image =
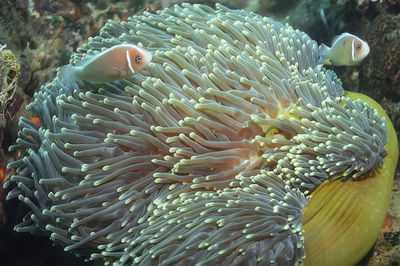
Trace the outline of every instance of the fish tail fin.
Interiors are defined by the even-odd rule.
[[[77,76],[77,67],[69,64],[61,67],[58,72],[58,77],[63,83],[68,84],[72,84],[76,83],[78,79]]]
[[[319,56],[318,63],[321,64],[330,64],[329,59],[329,54],[330,48],[326,45],[322,43],[319,47]]]

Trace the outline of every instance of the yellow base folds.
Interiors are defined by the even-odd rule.
[[[311,201],[304,211],[303,223],[305,252],[306,254],[305,265],[354,265],[370,250],[377,238],[385,218],[390,200],[394,174],[398,158],[398,145],[396,133],[390,120],[381,106],[369,97],[358,93],[346,92],[345,96],[353,100],[360,99],[376,109],[381,117],[385,117],[388,129],[388,141],[385,147],[388,152],[380,168],[356,180],[348,180],[343,182],[340,178],[333,181],[324,181],[312,194]]]

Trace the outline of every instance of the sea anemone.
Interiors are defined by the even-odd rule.
[[[17,197],[28,205],[31,211],[15,229],[20,232],[44,233],[70,251],[92,260],[101,259],[109,263],[150,265],[155,263],[166,265],[219,264],[321,264],[340,262],[351,264],[357,262],[371,247],[376,238],[386,213],[397,155],[397,143],[392,126],[381,108],[371,100],[357,94],[345,93],[337,76],[318,64],[318,45],[304,33],[248,11],[232,10],[218,4],[216,10],[207,6],[183,4],[154,14],[145,12],[119,24],[109,20],[97,37],[92,38],[71,58],[71,65],[120,43],[137,44],[153,54],[152,62],[130,78],[104,83],[77,81],[65,83],[60,75],[52,82],[42,87],[28,108],[42,121],[39,125],[22,116],[20,136],[12,149],[26,149],[26,156],[10,164],[16,172],[6,185],[17,184],[7,198]],[[378,196],[362,194],[372,189]],[[354,223],[356,218],[365,223]]]

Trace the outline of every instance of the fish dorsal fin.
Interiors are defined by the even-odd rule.
[[[80,60],[76,62],[75,63],[74,65],[79,67],[83,66],[88,62],[91,60],[93,60],[93,57],[96,55],[88,57],[87,57]]]
[[[346,32],[344,33],[343,33],[339,35],[334,36],[334,38],[333,38],[331,43],[331,47],[333,47],[338,40],[344,36],[350,34]]]
[[[111,47],[98,52],[97,54],[91,55],[76,62],[75,65],[76,66],[82,67],[82,66],[86,65],[91,62],[95,60],[111,50],[115,48],[115,46],[113,47]]]

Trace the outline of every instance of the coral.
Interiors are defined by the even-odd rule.
[[[6,127],[14,117],[19,109],[21,102],[22,97],[21,95],[21,91],[18,85],[18,81],[21,73],[20,69],[20,65],[18,60],[15,54],[10,50],[6,49],[6,45],[0,45],[0,159],[3,160],[4,153],[2,145],[5,137],[4,136],[6,132]],[[2,169],[0,164],[0,170]]]
[[[13,97],[16,92],[17,88],[17,82],[20,72],[20,65],[17,58],[11,50],[5,49],[5,45],[1,46],[0,44],[0,109],[1,107],[0,114],[0,127],[4,127],[6,119],[5,120],[5,115],[8,106]]]
[[[366,27],[365,32],[366,39],[371,48],[371,54],[366,63],[360,72],[362,83],[359,85],[367,91],[376,92],[373,96],[377,99],[381,99],[385,96],[393,99],[393,95],[397,95],[396,99],[400,99],[400,81],[399,77],[400,53],[400,42],[398,41],[400,37],[400,15],[395,16],[387,13],[379,16]]]
[[[381,102],[392,122],[398,134],[400,133],[400,102],[393,102],[387,98],[384,98]]]
[[[346,0],[338,0],[337,3],[341,5],[349,4],[349,3],[357,8],[358,10],[365,11],[369,8],[379,5],[384,6],[382,7],[386,9],[393,8],[398,8],[400,5],[400,1],[398,0],[359,0],[353,1],[355,0],[350,1]]]
[[[20,107],[22,98],[20,89],[18,85],[18,81],[21,73],[19,61],[14,53],[10,50],[6,49],[6,45],[0,45],[0,187],[0,229],[3,227],[6,219],[4,208],[2,203],[5,199],[5,194],[2,185],[8,179],[9,175],[6,171],[6,165],[5,152],[4,149],[8,148],[2,146],[7,140],[12,142],[16,139],[17,128],[14,126],[14,132],[10,132],[8,128],[13,122],[14,117]]]
[[[216,10],[206,6],[185,4],[153,14],[146,12],[120,24],[110,21],[104,26],[99,36],[92,38],[72,56],[71,65],[105,49],[124,42],[137,44],[152,52],[154,61],[130,78],[108,83],[73,82],[66,84],[60,77],[42,87],[28,109],[40,118],[40,126],[23,116],[20,121],[21,130],[17,142],[11,149],[27,149],[26,156],[8,165],[17,172],[5,185],[19,184],[8,193],[8,198],[17,197],[31,208],[16,231],[47,234],[54,241],[82,256],[123,264],[176,264],[212,263],[249,264],[266,263],[289,264],[307,262],[321,265],[334,259],[351,264],[357,262],[373,244],[382,225],[389,200],[394,168],[397,161],[396,139],[390,122],[379,105],[364,96],[345,92],[335,74],[319,65],[317,44],[305,34],[267,18],[245,11],[233,11],[219,5]],[[346,215],[352,229],[344,232],[338,214]],[[341,238],[319,244],[321,237],[329,239],[331,235]],[[356,232],[361,218],[365,232]],[[335,204],[350,198],[355,199],[345,204]],[[355,215],[353,209],[362,210]]]

